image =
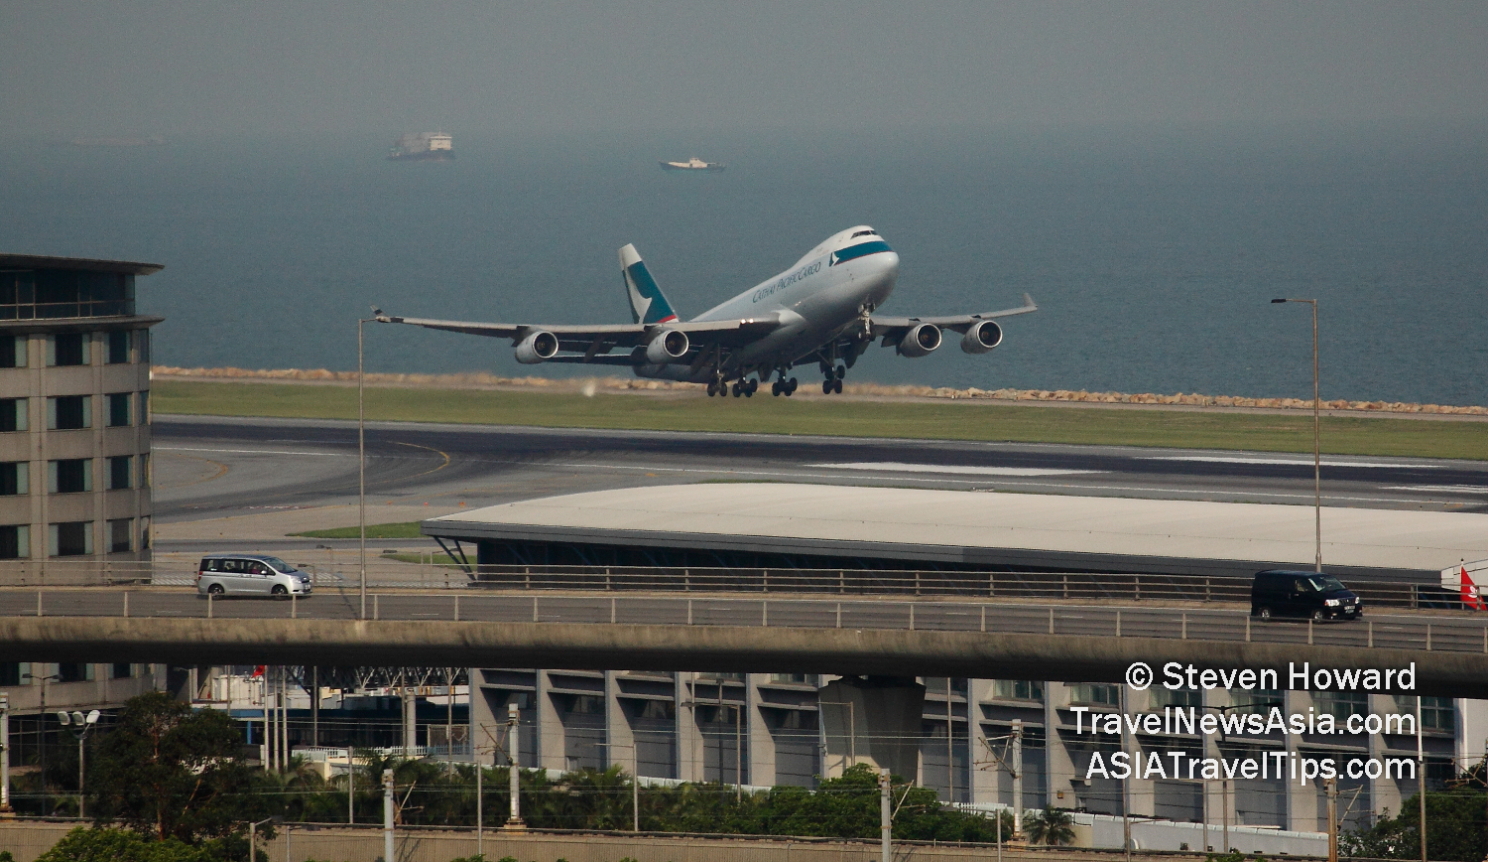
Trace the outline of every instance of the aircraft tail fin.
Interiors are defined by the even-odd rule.
[[[634,322],[646,324],[673,322],[679,318],[657,284],[633,244],[627,244],[619,250],[620,263]]]

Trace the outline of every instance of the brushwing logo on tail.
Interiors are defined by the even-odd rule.
[[[627,245],[620,250],[620,260],[634,322],[646,324],[671,322],[677,320],[677,316],[636,251],[633,245]]]

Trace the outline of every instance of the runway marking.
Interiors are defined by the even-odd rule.
[[[1233,456],[1150,456],[1142,460],[1177,461],[1294,466],[1314,466],[1314,459],[1284,458],[1264,458]],[[1323,459],[1320,463],[1324,466],[1339,467],[1387,468],[1405,469],[1412,468],[1443,469],[1443,465],[1390,462],[1366,462]]]
[[[156,486],[162,490],[187,487],[198,484],[215,480],[223,476],[231,470],[230,466],[221,462],[211,459],[188,455],[182,455],[181,457],[214,465],[219,469],[212,475],[186,482],[176,483],[164,483]],[[158,450],[161,447],[154,447]]]
[[[1006,467],[986,466],[918,464],[899,462],[860,462],[856,463],[820,463],[803,465],[810,468],[818,468],[886,472],[903,472],[1028,477],[1102,473],[1106,471],[1074,469]]]
[[[1445,493],[1478,494],[1488,494],[1488,486],[1458,485],[1445,485],[1441,486],[1389,486],[1384,490],[1393,490],[1419,492],[1429,492],[1433,491]]]
[[[396,445],[401,445],[423,449],[434,452],[443,458],[443,462],[438,466],[430,470],[422,472],[406,478],[407,479],[415,478],[433,473],[443,469],[451,464],[451,457],[443,451],[426,446],[398,441],[392,441]]]
[[[218,448],[154,446],[155,451],[175,451],[243,454],[288,455],[319,457],[333,457],[356,458],[355,453],[343,453],[326,451],[318,452],[279,450],[247,449],[226,449]]]

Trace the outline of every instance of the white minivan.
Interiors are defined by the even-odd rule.
[[[196,576],[198,594],[220,597],[229,595],[260,596],[287,598],[291,596],[307,597],[313,592],[309,575],[274,556],[255,554],[211,554],[201,559]]]

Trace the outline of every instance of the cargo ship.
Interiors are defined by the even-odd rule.
[[[718,163],[707,162],[695,157],[693,157],[686,161],[663,161],[659,162],[662,169],[668,171],[697,171],[716,172],[725,170],[725,165]]]
[[[401,135],[392,148],[387,158],[391,160],[424,160],[443,161],[452,160],[455,156],[452,146],[452,136],[442,132],[429,133],[425,132]]]

